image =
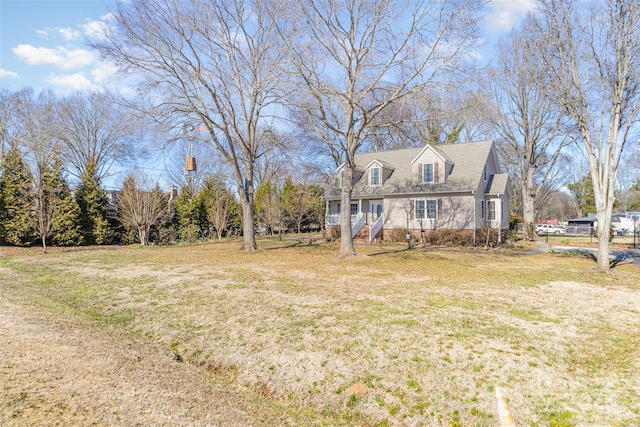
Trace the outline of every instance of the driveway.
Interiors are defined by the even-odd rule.
[[[640,267],[640,249],[626,249],[622,250],[616,249],[609,249],[609,257],[612,264],[628,263],[632,263]],[[568,252],[581,254],[595,259],[597,255],[597,249],[595,248],[576,247],[568,246],[560,246],[550,245],[543,243],[538,243],[536,247],[544,245],[548,247],[547,251],[560,252]]]

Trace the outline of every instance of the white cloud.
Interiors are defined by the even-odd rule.
[[[51,74],[45,81],[52,84],[60,87],[64,89],[75,90],[82,90],[95,89],[95,87],[86,76],[80,73],[75,73],[70,75],[59,75]]]
[[[64,70],[79,68],[89,65],[96,62],[96,53],[83,49],[68,49],[59,46],[53,49],[42,47],[36,47],[26,44],[20,44],[12,50],[17,56],[28,64],[33,65],[53,65]]]
[[[81,35],[80,31],[72,29],[68,27],[52,27],[54,28],[38,29],[36,30],[36,34],[43,38],[48,40],[54,35],[60,35],[63,39],[68,40],[78,40]]]
[[[95,82],[100,85],[109,86],[114,80],[118,71],[117,65],[107,61],[100,61],[97,65],[91,72]]]
[[[0,78],[19,78],[19,76],[17,73],[0,68]]]
[[[65,40],[75,40],[79,39],[81,35],[79,31],[77,30],[73,30],[70,28],[65,28],[57,27],[55,30],[61,35],[62,35]]]
[[[486,26],[491,31],[500,31],[507,32],[511,30],[514,26],[518,25],[527,13],[534,10],[536,6],[534,0],[492,0],[490,4],[491,11],[486,18]]]
[[[95,40],[101,40],[105,39],[105,34],[106,28],[108,24],[102,21],[90,21],[81,25],[84,34],[89,38]]]
[[[48,29],[47,30],[37,29],[35,32],[41,37],[47,39],[49,38],[49,35],[50,33]]]

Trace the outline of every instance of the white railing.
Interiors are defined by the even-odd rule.
[[[381,229],[383,225],[383,215],[381,214],[376,221],[376,222],[369,227],[369,242],[370,244]]]
[[[352,223],[351,232],[352,238],[354,238],[362,227],[363,227],[364,223],[364,217],[362,213],[355,215],[351,215],[351,225]]]
[[[325,225],[328,226],[336,226],[341,224],[341,218],[340,214],[327,214],[325,220]]]
[[[328,226],[334,226],[341,225],[341,214],[327,214],[325,217],[325,225]],[[351,224],[353,224],[360,220],[360,219],[364,217],[362,213],[358,214],[352,214],[351,217]]]
[[[350,218],[352,226],[351,228],[352,232],[352,239],[364,225],[364,215],[361,213],[358,214],[352,214]],[[328,214],[325,218],[325,226],[329,227],[332,226],[337,226],[341,225],[341,214]]]

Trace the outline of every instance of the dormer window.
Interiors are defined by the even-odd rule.
[[[380,168],[378,167],[372,167],[370,170],[370,185],[373,186],[379,186],[380,184]]]
[[[434,166],[432,163],[428,163],[423,165],[423,182],[426,183],[430,183],[434,182]]]

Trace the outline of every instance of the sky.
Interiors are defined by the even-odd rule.
[[[32,86],[36,93],[49,88],[62,95],[77,90],[94,90],[104,86],[113,88],[115,84],[115,67],[100,59],[99,54],[88,46],[87,41],[100,39],[101,23],[109,23],[109,11],[114,8],[115,0],[0,0],[0,85],[13,91]],[[522,20],[526,13],[534,8],[534,0],[492,0],[482,24],[484,31],[483,37],[491,44],[496,38],[505,34]],[[489,45],[485,52],[491,52]]]
[[[90,91],[105,88],[119,90],[115,67],[100,58],[99,54],[89,46],[89,41],[99,41],[102,36],[101,27],[109,24],[111,11],[115,8],[115,0],[0,0],[0,87],[14,92],[30,86],[36,94],[49,89],[61,97],[76,91]],[[534,8],[534,0],[491,0],[482,24],[482,37],[488,41],[485,53],[479,53],[480,60],[486,60],[492,49],[492,43],[520,23],[526,13]],[[152,175],[158,175],[159,179],[166,173],[165,166],[150,167],[134,166]],[[121,170],[104,183],[107,187],[117,188],[125,173]],[[158,158],[149,162],[156,165],[166,163],[165,154],[159,148],[155,154]]]

